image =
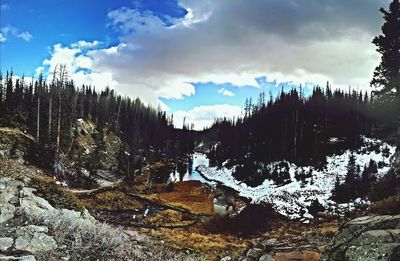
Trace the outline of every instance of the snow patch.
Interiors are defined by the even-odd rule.
[[[308,208],[315,199],[331,213],[343,214],[354,209],[355,205],[369,204],[364,200],[358,199],[353,202],[345,204],[337,204],[329,199],[332,195],[332,191],[337,177],[344,181],[347,171],[347,167],[350,155],[353,153],[355,160],[362,172],[372,159],[378,163],[378,177],[385,175],[390,169],[391,158],[396,151],[396,147],[383,142],[377,139],[369,138],[362,136],[362,144],[357,151],[346,150],[341,155],[332,155],[327,157],[327,163],[322,170],[318,170],[311,166],[299,167],[293,163],[289,163],[289,170],[291,182],[282,186],[276,186],[272,180],[266,180],[260,185],[256,187],[252,187],[235,179],[232,174],[235,168],[228,169],[224,167],[220,169],[213,167],[208,167],[208,159],[203,155],[197,155],[197,163],[205,163],[193,166],[198,166],[197,170],[208,179],[219,182],[238,191],[241,196],[251,199],[253,203],[268,202],[280,213],[292,219],[297,219],[304,218],[309,219],[314,218],[308,212]],[[295,173],[302,170],[308,172],[312,170],[312,176],[303,183],[295,179]],[[281,162],[274,162],[269,164],[271,168]]]

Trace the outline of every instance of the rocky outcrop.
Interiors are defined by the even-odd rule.
[[[122,229],[98,222],[86,210],[79,212],[67,209],[58,209],[52,206],[47,200],[35,195],[35,189],[28,187],[29,180],[21,181],[12,178],[0,176],[0,261],[5,260],[33,261],[38,260],[46,261],[55,260],[72,261],[97,260],[101,261],[114,260],[199,260],[191,255],[184,253],[177,253],[163,246],[158,245],[134,231],[126,232]]]
[[[10,159],[10,158],[18,160],[19,162],[23,162],[26,155],[31,144],[34,143],[34,138],[17,129],[7,128],[0,128],[0,159]]]
[[[377,260],[390,261],[395,261],[400,260],[400,215],[392,216],[386,215],[384,216],[367,216],[358,218],[346,223],[340,228],[339,232],[328,245],[325,254],[322,256],[321,261],[373,261]]]

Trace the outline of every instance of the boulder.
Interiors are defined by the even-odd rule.
[[[57,244],[53,237],[46,234],[48,232],[48,228],[44,226],[29,225],[19,228],[16,232],[17,237],[15,241],[15,247],[17,250],[26,251],[33,253],[53,250],[57,248]]]
[[[262,255],[259,259],[259,261],[275,261],[275,259],[269,254],[264,254],[266,255]]]
[[[13,260],[18,261],[36,261],[35,257],[31,255],[25,256],[16,257],[12,256],[1,256],[0,254],[0,261],[15,261]]]
[[[254,258],[256,259],[261,258],[259,257],[263,254],[263,250],[259,248],[251,248],[253,249],[249,249],[246,256],[250,258]]]
[[[14,205],[10,204],[6,203],[8,204],[4,204],[0,205],[0,224],[6,222],[14,217],[14,215],[16,208]]]
[[[338,233],[331,242],[327,246],[325,254],[321,257],[321,261],[336,261],[343,260],[352,261],[361,260],[365,261],[374,260],[385,260],[387,261],[400,260],[400,215],[391,216],[387,215],[382,216],[367,216],[358,218],[348,222],[341,227]]]
[[[4,252],[11,248],[14,242],[13,238],[7,237],[3,237],[1,238],[0,239],[0,251],[3,252]]]

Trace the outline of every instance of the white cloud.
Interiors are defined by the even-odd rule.
[[[15,36],[17,36],[17,37],[22,39],[27,42],[28,42],[34,37],[28,32],[25,32],[21,33]]]
[[[185,119],[185,124],[194,124],[194,129],[198,130],[202,130],[203,128],[211,126],[215,119],[227,117],[225,118],[232,118],[241,115],[242,108],[238,106],[229,105],[225,104],[221,104],[219,105],[205,106],[201,106],[195,107],[191,110],[187,111],[178,111],[174,113],[174,123],[176,127],[181,128]]]
[[[102,43],[96,40],[91,42],[84,41],[82,40],[80,41],[76,42],[78,43],[73,43],[71,46],[71,47],[76,48],[88,49],[92,49],[97,47]]]
[[[100,88],[109,85],[122,94],[141,97],[146,102],[157,104],[160,97],[179,99],[195,94],[195,90],[192,83],[203,82],[210,82],[218,84],[229,83],[239,86],[259,86],[254,78],[266,75],[268,79],[275,79],[279,82],[292,82],[297,83],[312,82],[324,86],[328,79],[334,87],[346,88],[350,85],[361,88],[368,88],[373,69],[380,59],[371,40],[379,32],[382,21],[378,8],[387,5],[388,0],[309,0],[306,5],[300,0],[287,1],[263,0],[246,1],[212,0],[197,1],[191,0],[181,0],[177,3],[188,11],[184,18],[172,20],[175,24],[168,26],[155,14],[125,7],[108,12],[109,26],[120,33],[120,44],[103,49],[98,42],[89,42],[81,41],[68,47],[56,45],[50,58],[43,64],[52,67],[59,63],[67,63],[69,71],[77,78],[76,82],[82,83],[86,80]],[[207,125],[211,119],[205,121],[194,119],[201,127]],[[182,116],[189,112],[178,112]],[[225,94],[229,96],[229,89]]]
[[[222,94],[224,96],[230,96],[230,97],[235,95],[233,92],[228,90],[224,88],[222,88],[218,90],[218,93]]]
[[[0,33],[0,42],[4,42],[8,39],[2,34],[4,33]]]
[[[5,42],[10,35],[24,40],[24,41],[29,42],[33,37],[30,33],[26,31],[21,33],[19,29],[13,26],[9,25],[5,26],[0,28],[0,42]]]

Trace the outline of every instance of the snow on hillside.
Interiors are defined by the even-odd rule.
[[[342,181],[346,175],[349,157],[352,152],[347,149],[343,154],[328,156],[326,165],[321,172],[311,167],[299,167],[289,162],[290,169],[291,183],[281,186],[276,186],[272,180],[265,180],[262,184],[256,187],[251,187],[242,182],[237,181],[232,175],[234,168],[230,169],[225,168],[219,169],[215,167],[208,167],[204,165],[199,166],[198,169],[206,178],[219,182],[238,191],[241,196],[249,198],[255,203],[260,202],[266,202],[271,203],[278,212],[293,219],[306,218],[312,218],[307,209],[313,200],[318,199],[323,206],[331,212],[342,213],[346,211],[351,210],[355,203],[362,203],[361,200],[339,205],[328,199],[331,197],[337,175]],[[395,147],[376,139],[362,137],[363,143],[358,150],[353,152],[356,160],[356,164],[360,166],[361,170],[373,160],[379,164],[378,176],[382,176],[388,172],[391,158],[397,148]],[[305,185],[295,179],[295,172],[302,169],[307,172],[312,170],[312,177],[306,179]],[[270,167],[276,166],[279,162],[270,163]]]

